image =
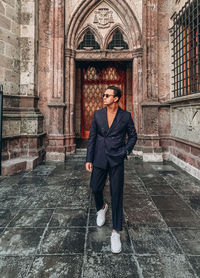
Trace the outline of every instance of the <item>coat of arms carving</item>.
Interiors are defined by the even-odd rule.
[[[97,27],[100,28],[109,28],[111,23],[114,23],[113,14],[112,16],[113,12],[108,9],[110,8],[99,8],[98,11],[95,11],[95,15],[93,23],[97,24]]]

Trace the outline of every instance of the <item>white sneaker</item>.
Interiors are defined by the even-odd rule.
[[[112,232],[111,239],[111,251],[114,253],[120,253],[122,249],[121,247],[120,234],[116,232]]]
[[[108,205],[106,203],[104,209],[100,209],[97,213],[97,218],[96,220],[97,226],[103,226],[105,222],[105,215],[108,209]]]

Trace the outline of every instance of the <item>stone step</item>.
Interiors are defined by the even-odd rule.
[[[86,157],[87,149],[85,148],[77,148],[75,153],[70,154],[69,157],[71,159],[85,159]]]
[[[83,154],[81,153],[86,154],[87,150],[86,148],[77,148],[75,153],[78,154]]]
[[[82,159],[85,159],[86,157],[87,149],[82,149],[84,148],[80,149],[82,148],[77,148],[75,153],[71,154],[70,153],[70,158],[73,159],[80,159],[78,158]],[[128,156],[128,160],[131,159],[132,159],[136,156],[132,153]]]
[[[33,156],[35,157],[23,157],[10,159],[2,162],[2,176],[12,175],[13,174],[18,173],[22,171],[29,170],[31,170],[36,167],[35,166],[39,164],[40,160],[38,156]]]
[[[71,153],[70,158],[85,158],[86,156],[86,155],[72,154]]]

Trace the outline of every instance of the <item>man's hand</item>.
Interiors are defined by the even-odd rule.
[[[93,167],[91,162],[86,162],[85,168],[86,166],[86,171],[91,172],[92,172],[92,169]]]

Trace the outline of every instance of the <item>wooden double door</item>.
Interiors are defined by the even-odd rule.
[[[103,108],[103,100],[102,95],[105,91],[108,86],[111,85],[116,86],[120,88],[122,92],[122,96],[119,104],[122,109],[126,108],[125,88],[126,78],[126,70],[125,63],[109,62],[87,63],[85,62],[81,64],[81,85],[82,83],[81,90],[81,138],[86,140],[89,136],[90,127],[93,115],[95,110]]]

